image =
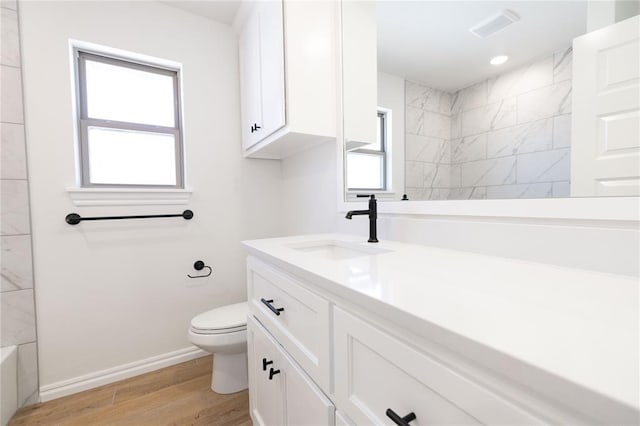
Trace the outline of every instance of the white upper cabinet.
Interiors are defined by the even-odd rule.
[[[336,5],[331,2],[298,2],[266,1],[245,3],[236,21],[236,26],[239,30],[239,48],[243,152],[246,157],[281,159],[319,143],[335,138],[337,117],[336,106],[337,43],[335,39],[336,27]]]

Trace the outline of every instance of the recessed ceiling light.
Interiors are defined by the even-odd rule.
[[[494,57],[490,60],[490,64],[496,66],[504,64],[510,58],[506,55],[499,55]]]

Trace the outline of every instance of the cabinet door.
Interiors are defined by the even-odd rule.
[[[262,121],[261,114],[262,107],[260,57],[260,21],[258,13],[254,13],[249,17],[245,26],[239,38],[239,55],[240,77],[242,112],[242,134],[243,146],[245,150],[249,148],[259,141],[259,132],[254,128]]]
[[[268,339],[265,333],[255,322],[249,321],[247,325],[249,382],[250,412],[254,424],[263,426],[282,425],[284,416],[284,402],[283,398],[284,384],[282,374],[273,374],[269,377],[271,369],[282,371],[279,351]]]
[[[252,418],[255,423],[261,425],[290,425],[295,426],[330,425],[334,424],[334,406],[331,402],[295,362],[282,350],[280,346],[260,323],[250,314],[247,325],[249,350],[249,366],[250,406]],[[266,361],[267,365],[262,364]]]
[[[261,88],[261,121],[259,125],[258,135],[260,140],[268,136],[285,125],[285,90],[284,47],[283,1],[269,1],[262,4],[259,11],[260,20]]]

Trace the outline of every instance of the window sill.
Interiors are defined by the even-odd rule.
[[[117,206],[140,205],[184,205],[189,203],[193,191],[190,189],[150,189],[140,188],[133,189],[127,188],[84,188],[72,187],[67,189],[68,194],[75,206]]]

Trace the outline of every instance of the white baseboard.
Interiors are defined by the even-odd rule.
[[[40,401],[44,402],[83,391],[132,377],[208,355],[209,353],[191,345],[190,347],[170,352],[160,355],[80,376],[40,387]]]

